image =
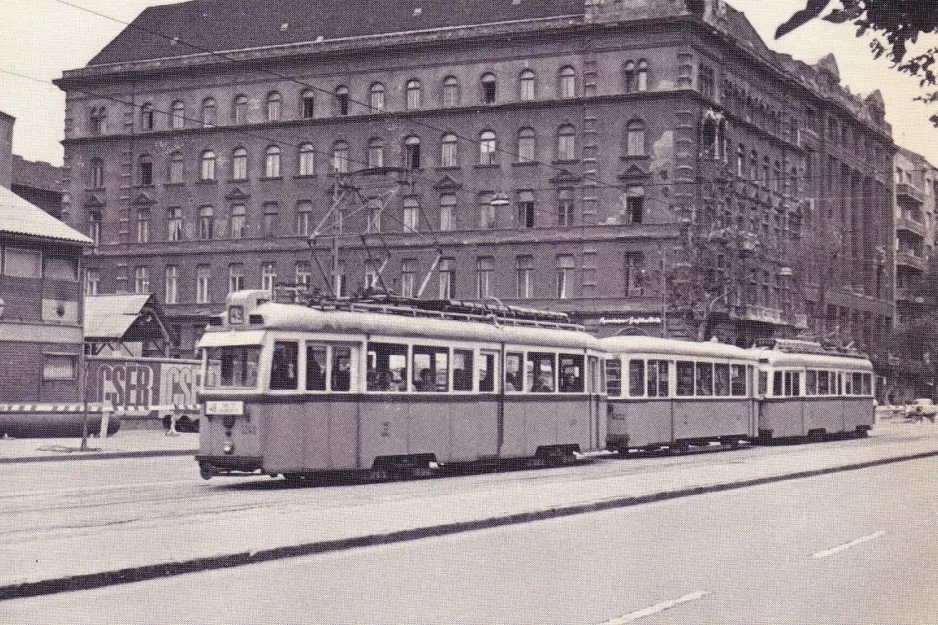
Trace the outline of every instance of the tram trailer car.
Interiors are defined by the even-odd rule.
[[[832,350],[826,350],[816,343],[795,340],[771,339],[759,343],[751,350],[758,355],[759,367],[757,392],[759,399],[758,433],[760,442],[782,439],[819,439],[832,436],[866,436],[872,428],[875,418],[873,367],[869,359],[857,352],[842,354]]]
[[[717,442],[734,446],[757,435],[757,406],[751,382],[759,359],[749,349],[712,342],[702,343],[644,336],[619,336],[600,339],[601,347],[607,352],[606,373],[609,412],[607,447],[624,455],[631,449],[652,450],[663,448],[684,449],[689,446]]]
[[[474,465],[532,458],[541,464],[570,461],[579,452],[600,450],[606,442],[606,410],[602,376],[602,353],[597,339],[579,329],[514,324],[495,320],[469,320],[330,309],[266,302],[267,292],[245,291],[230,295],[226,312],[209,327],[199,344],[205,362],[205,385],[199,394],[205,410],[197,459],[203,477],[237,474],[265,474],[296,478],[331,472],[365,471],[378,478],[395,474],[426,475],[441,465]]]

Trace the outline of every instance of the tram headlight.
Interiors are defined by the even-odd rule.
[[[234,442],[230,440],[226,440],[224,444],[222,449],[224,454],[229,455],[233,454],[235,447]]]

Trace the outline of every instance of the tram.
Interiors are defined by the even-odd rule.
[[[425,302],[396,298],[306,305],[270,302],[267,291],[240,291],[229,296],[225,313],[215,318],[198,344],[203,356],[204,386],[199,395],[205,413],[197,459],[204,479],[219,475],[262,474],[298,479],[328,472],[361,471],[376,479],[399,475],[427,476],[436,469],[525,459],[536,464],[569,462],[579,454],[606,446],[606,411],[601,349],[598,340],[573,324],[563,314],[473,303]]]
[[[736,446],[740,441],[753,439],[757,433],[757,408],[752,382],[759,358],[750,350],[714,342],[695,342],[644,336],[617,336],[601,339],[600,343],[608,355],[605,365],[609,411],[607,447],[624,455],[631,449],[649,451],[664,448],[683,450],[690,446],[716,442]]]
[[[838,435],[866,436],[874,423],[875,411],[872,362],[856,350],[828,350],[817,343],[791,339],[764,339],[757,341],[751,351],[759,357],[757,394],[759,399],[758,435],[760,441],[801,438],[815,439]]]

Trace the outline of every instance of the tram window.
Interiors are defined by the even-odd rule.
[[[412,364],[414,389],[419,392],[446,392],[449,388],[449,348],[422,346],[414,346]]]
[[[784,374],[784,396],[800,396],[800,372],[794,371],[786,371]],[[777,388],[775,394],[779,394]]]
[[[649,397],[665,397],[669,396],[669,361],[649,360],[647,369],[648,375],[648,382],[647,389]]]
[[[746,369],[745,365],[737,365],[735,364],[730,366],[731,375],[730,386],[732,396],[747,396],[747,382]]]
[[[257,375],[260,352],[260,346],[238,346],[232,347],[208,348],[208,355],[209,367],[214,370],[217,366],[218,375],[210,375],[206,381],[206,386],[210,385],[219,387],[252,388],[257,385]]]
[[[368,344],[367,391],[389,391],[393,392],[406,390],[406,380],[407,346],[402,344],[394,344],[373,342]]]
[[[333,391],[349,391],[351,388],[351,349],[347,347],[333,347],[332,352],[331,381],[331,386]]]
[[[809,396],[817,395],[818,389],[818,372],[815,370],[806,370],[806,395],[811,395]]]
[[[579,393],[584,391],[584,357],[581,355],[567,354],[560,354],[559,357],[559,392]]]
[[[759,371],[758,376],[758,391],[759,395],[763,397],[767,395],[768,377],[768,373],[765,371]]]
[[[646,364],[644,360],[629,360],[629,397],[642,397],[645,393],[645,370]]]
[[[712,396],[714,391],[713,378],[714,376],[712,363],[702,363],[698,362],[696,365],[696,395],[701,396]]]
[[[270,389],[275,390],[297,390],[298,356],[298,344],[294,341],[275,341],[271,365]]]
[[[843,395],[843,374],[839,371],[836,375],[836,381],[837,385],[835,395]]]
[[[679,396],[692,396],[694,393],[694,363],[686,361],[679,361],[676,363],[677,381],[677,390],[676,394]]]
[[[472,391],[473,387],[472,381],[473,361],[473,352],[470,350],[465,350],[453,349],[453,391]]]
[[[528,352],[528,358],[526,372],[527,373],[525,386],[526,390],[533,392],[555,392],[555,355],[550,353],[544,353]]]
[[[621,361],[618,357],[605,359],[605,369],[607,393],[609,397],[617,397],[621,395]]]
[[[729,364],[714,364],[714,393],[718,396],[730,396],[729,370]]]
[[[830,381],[829,372],[822,370],[817,372],[818,378],[818,395],[827,395],[831,394]]]
[[[779,371],[775,371],[773,375],[773,385],[772,396],[783,396],[783,372]]]
[[[307,344],[306,355],[306,389],[322,391],[326,390],[326,373],[327,353],[326,346]]]
[[[844,376],[844,395],[853,395],[852,384],[852,377],[850,373],[846,373]]]
[[[521,369],[523,360],[522,354],[518,353],[507,353],[505,357],[505,391],[522,391],[522,373]]]
[[[481,352],[479,362],[479,392],[495,392],[495,377],[497,369],[497,355],[494,353]]]
[[[868,373],[864,373],[862,376],[862,394],[867,396],[872,395],[872,375]]]

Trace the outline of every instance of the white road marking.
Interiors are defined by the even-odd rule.
[[[663,602],[647,608],[627,614],[623,616],[607,621],[600,625],[623,625],[627,623],[631,623],[645,617],[660,613],[675,607],[681,604],[700,599],[711,593],[707,591],[697,591],[673,600]]]
[[[861,544],[880,537],[886,534],[886,531],[881,530],[866,536],[864,536],[847,543],[825,550],[812,554],[812,558],[816,559],[825,558]]]

